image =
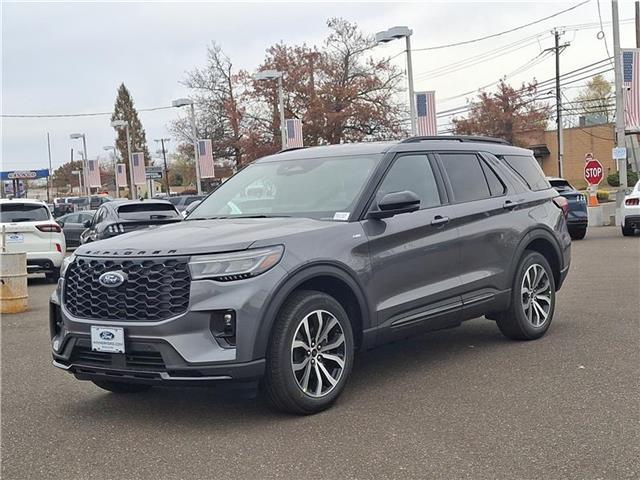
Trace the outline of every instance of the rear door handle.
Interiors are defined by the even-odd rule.
[[[434,226],[443,225],[449,222],[449,218],[438,215],[434,217],[435,218],[431,221],[431,225]]]
[[[511,209],[515,208],[518,204],[518,202],[515,202],[510,200],[506,200],[503,205],[503,208],[507,209]]]

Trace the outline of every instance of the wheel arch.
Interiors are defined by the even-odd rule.
[[[338,263],[322,262],[305,266],[291,273],[277,288],[274,293],[268,301],[256,338],[254,358],[263,358],[266,354],[272,329],[278,313],[286,300],[293,292],[301,290],[313,290],[323,292],[335,298],[346,310],[352,325],[356,347],[362,346],[363,342],[364,331],[371,327],[370,321],[372,317],[362,288],[356,279],[354,273],[349,272],[347,268]]]
[[[545,257],[551,266],[555,284],[557,290],[559,289],[562,281],[561,274],[563,266],[563,261],[560,247],[552,234],[546,230],[538,228],[527,233],[520,242],[517,248],[511,264],[509,278],[512,278],[523,255],[526,250],[535,251],[539,253]]]

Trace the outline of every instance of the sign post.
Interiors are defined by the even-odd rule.
[[[589,206],[598,206],[597,193],[597,187],[603,179],[604,171],[602,164],[597,159],[593,158],[592,154],[588,153],[585,157],[584,177],[589,187]]]

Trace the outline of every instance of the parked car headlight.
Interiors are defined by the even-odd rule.
[[[72,254],[64,258],[60,269],[60,277],[64,277],[66,271],[70,264],[74,261],[76,257],[75,253]]]
[[[259,275],[267,271],[277,264],[282,257],[284,250],[282,245],[270,247],[254,249],[238,252],[209,255],[195,256],[191,257],[189,265],[191,276],[194,280],[207,278],[222,281],[229,281],[245,279]]]

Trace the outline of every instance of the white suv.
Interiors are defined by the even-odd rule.
[[[5,232],[5,244],[8,252],[26,252],[28,273],[44,272],[50,281],[56,282],[60,275],[60,267],[65,256],[66,246],[64,235],[60,226],[55,222],[47,205],[43,202],[37,200],[23,199],[0,199],[0,229]]]
[[[632,191],[625,198],[621,207],[621,216],[622,232],[624,236],[629,236],[633,235],[635,229],[640,229],[640,181],[638,181]]]

